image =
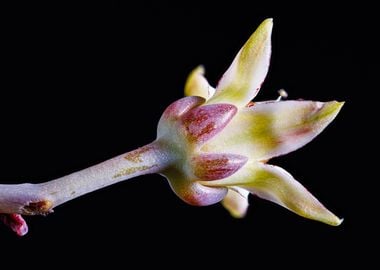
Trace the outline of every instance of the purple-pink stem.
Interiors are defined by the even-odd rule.
[[[170,161],[168,156],[162,149],[159,142],[157,141],[94,166],[48,182],[36,184],[0,184],[0,213],[6,214],[41,215],[48,214],[55,207],[80,196],[96,190],[140,175],[159,172],[163,170],[169,165]],[[5,219],[4,215],[1,215],[3,220]],[[8,215],[9,218],[13,217]]]

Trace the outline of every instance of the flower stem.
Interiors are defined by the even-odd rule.
[[[159,172],[166,168],[169,163],[168,155],[161,149],[159,141],[155,142],[88,168],[54,180],[38,184],[6,184],[0,185],[0,213],[8,213],[29,215],[46,214],[52,211],[53,208],[77,197],[102,188],[140,175]]]

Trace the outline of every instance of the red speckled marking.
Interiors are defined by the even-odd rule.
[[[191,110],[183,116],[182,122],[188,134],[189,141],[202,143],[208,140],[214,136],[219,132],[226,126],[236,113],[237,109],[234,105],[228,104],[212,104],[195,108]]]
[[[244,156],[240,155],[232,154],[205,154],[193,158],[193,162],[194,174],[201,179],[206,181],[222,179],[227,177],[233,174],[237,171],[247,162],[248,158]]]
[[[0,220],[4,222],[4,224],[10,227],[18,236],[22,236],[26,234],[28,232],[28,228],[27,224],[23,218],[20,214],[0,214]]]
[[[149,145],[142,147],[128,153],[124,156],[124,160],[125,159],[131,162],[136,163],[140,163],[144,160],[143,159],[142,155],[147,152],[153,149],[153,146]]]

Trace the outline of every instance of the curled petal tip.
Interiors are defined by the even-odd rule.
[[[335,226],[339,226],[343,223],[344,219],[344,218],[339,219],[338,217],[338,221],[335,223],[331,225]]]
[[[343,218],[341,219],[339,218],[330,211],[326,209],[325,208],[325,212],[323,215],[319,215],[305,216],[301,214],[300,215],[306,218],[318,221],[326,224],[332,226],[340,226],[344,220]],[[297,214],[299,214],[298,212]]]
[[[197,67],[189,74],[185,86],[185,96],[198,96],[206,99],[206,100],[212,96],[216,90],[212,87],[211,87],[205,77],[204,78],[205,71],[204,67],[201,65]]]
[[[315,210],[315,209],[309,213],[305,215],[304,213],[296,212],[295,213],[300,215],[306,218],[314,220],[333,226],[340,226],[344,219],[339,218],[321,204],[320,209]]]
[[[330,211],[330,215],[325,218],[327,219],[322,220],[318,220],[326,224],[333,226],[340,226],[344,220],[342,217],[341,219],[336,216],[332,213]]]
[[[343,223],[344,219],[343,218],[341,219],[337,218],[337,219],[330,223],[327,224],[334,226],[339,226]]]

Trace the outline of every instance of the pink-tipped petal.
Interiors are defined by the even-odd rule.
[[[0,214],[0,219],[3,223],[9,227],[19,236],[23,236],[28,233],[28,228],[27,224],[23,218],[20,214]]]
[[[238,53],[230,66],[221,79],[217,86],[215,95],[208,101],[209,104],[216,103],[229,103],[233,104],[239,108],[246,106],[257,94],[267,74],[269,66],[271,51],[271,35],[273,23],[272,19],[265,19],[260,25]]]
[[[227,151],[231,153],[246,155],[255,160],[265,160],[294,151],[308,143],[327,127],[327,126],[337,115],[344,103],[334,101],[325,103],[310,101],[282,101],[278,102],[271,102],[255,103],[252,107],[241,109],[226,128],[205,145],[203,150],[209,152],[214,152]]]
[[[246,190],[242,188],[236,187],[232,187],[234,188],[229,188],[226,197],[222,200],[222,204],[229,212],[233,217],[237,218],[241,218],[245,217],[246,214],[248,209],[249,204],[248,199],[249,191]]]
[[[183,116],[182,120],[183,126],[186,130],[187,136],[188,141],[196,143],[201,144],[210,139],[222,130],[231,120],[236,113],[237,109],[234,105],[228,104],[213,104],[211,105],[206,105],[195,108],[191,110]]]
[[[233,154],[204,154],[193,157],[192,161],[195,177],[196,176],[202,180],[208,181],[220,179],[225,178],[233,174],[241,168],[247,162],[248,158],[244,156]]]
[[[263,198],[278,204],[288,209],[301,216],[322,222],[330,225],[337,226],[343,221],[336,216],[326,208],[305,188],[286,171],[276,166],[268,165],[254,162],[249,164],[235,174],[227,178],[214,181],[204,181],[200,183],[214,187],[224,187],[222,186],[232,187],[237,186],[246,189],[262,198]]]
[[[203,66],[199,66],[193,70],[188,77],[185,86],[185,96],[198,96],[203,98],[207,100],[208,99],[215,93],[215,89],[214,88],[210,86],[208,82],[204,76],[205,71]]]

